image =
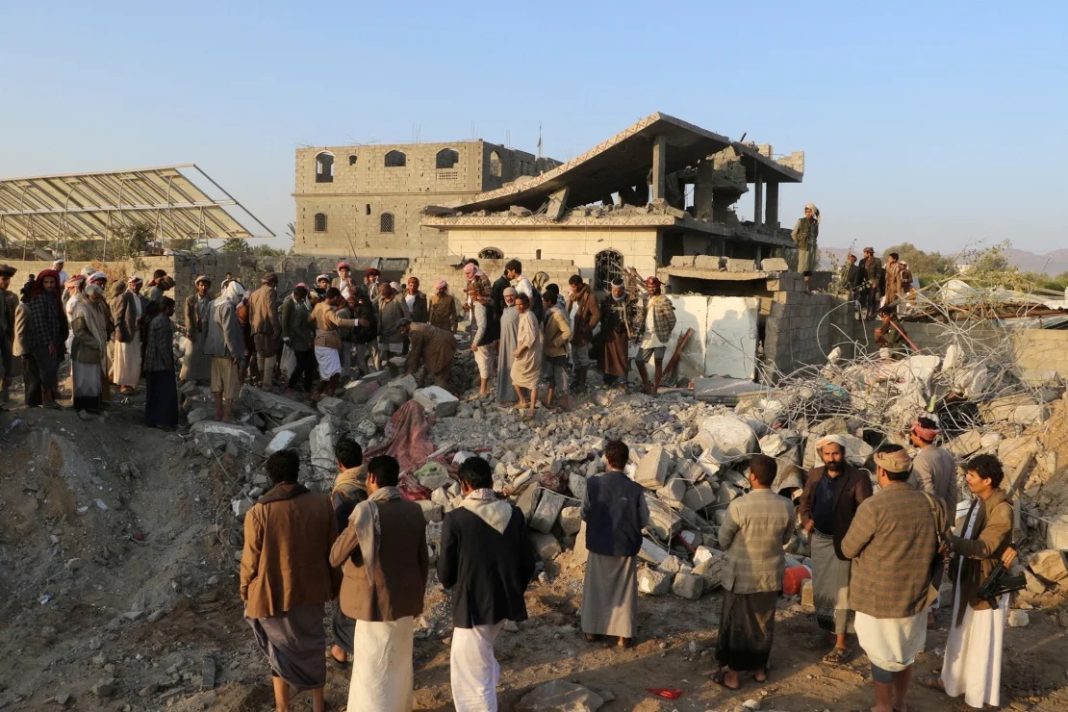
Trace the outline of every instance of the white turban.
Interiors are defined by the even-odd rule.
[[[821,451],[823,447],[829,444],[837,444],[841,449],[844,454],[846,449],[845,439],[836,434],[830,434],[822,437],[816,441],[816,446],[817,452]]]
[[[231,280],[222,291],[221,297],[235,305],[245,296],[245,289],[237,280]]]
[[[812,210],[813,216],[818,223],[820,219],[820,211],[813,203],[809,202],[810,203],[806,203],[804,207]]]

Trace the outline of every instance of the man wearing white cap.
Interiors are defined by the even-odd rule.
[[[142,356],[141,346],[142,342],[141,328],[144,316],[146,301],[140,294],[142,279],[135,275],[129,278],[126,291],[113,304],[113,312],[115,351],[115,360],[112,379],[123,394],[133,393],[140,380]]]
[[[53,261],[53,269],[59,273],[59,285],[65,285],[69,277],[63,268],[65,265],[65,260],[61,258]]]
[[[873,489],[869,476],[846,461],[845,440],[835,435],[827,435],[816,442],[816,450],[824,465],[809,470],[799,509],[802,527],[810,536],[811,557],[813,564],[813,595],[818,625],[835,635],[835,646],[824,658],[824,662],[843,663],[850,657],[851,652],[847,646],[847,634],[852,626],[852,611],[849,599],[850,561],[842,554],[841,543],[852,522],[860,503],[872,495]]]
[[[204,346],[204,353],[212,357],[211,376],[211,388],[216,404],[216,420],[229,421],[232,415],[232,405],[240,389],[240,364],[244,361],[245,349],[241,326],[238,320],[236,308],[245,295],[246,290],[238,281],[232,280],[223,289],[222,293],[213,303]]]

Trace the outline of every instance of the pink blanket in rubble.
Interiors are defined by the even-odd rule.
[[[400,488],[405,497],[410,500],[428,500],[432,492],[418,482],[412,473],[427,462],[435,447],[429,436],[430,427],[424,408],[414,400],[409,400],[394,413],[386,427],[387,442],[365,453],[365,462],[376,455],[390,455],[397,459],[400,465]]]

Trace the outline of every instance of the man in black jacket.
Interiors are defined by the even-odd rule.
[[[632,641],[636,627],[638,590],[637,579],[637,558],[642,542],[642,529],[649,521],[649,512],[642,487],[628,477],[623,470],[629,458],[629,448],[622,441],[608,441],[603,454],[609,470],[605,473],[588,479],[586,497],[582,506],[582,517],[586,522],[586,544],[589,554],[585,573],[581,619],[582,630],[587,640],[592,642],[606,635],[616,637],[619,647],[628,647]]]
[[[494,655],[494,642],[506,620],[521,621],[527,618],[523,592],[534,576],[536,555],[527,535],[524,517],[518,508],[499,498],[493,490],[492,470],[485,460],[477,456],[466,459],[459,469],[463,503],[444,517],[441,550],[437,565],[438,577],[444,587],[451,590],[454,629],[452,637],[450,671],[454,705],[458,712],[497,709],[496,691],[500,669]]]

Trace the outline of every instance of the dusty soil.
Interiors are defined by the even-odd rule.
[[[102,420],[81,421],[74,412],[18,409],[0,414],[0,656],[6,663],[0,678],[0,709],[152,710],[258,712],[272,709],[267,668],[255,648],[238,599],[234,551],[241,541],[228,498],[257,459],[231,453],[204,460],[183,432],[167,433],[142,427],[137,401],[114,405]],[[741,692],[727,692],[710,681],[720,601],[716,593],[691,603],[671,596],[640,600],[640,643],[628,651],[585,643],[576,628],[582,573],[565,552],[528,591],[530,620],[502,635],[497,648],[502,668],[501,709],[510,709],[533,685],[555,679],[574,680],[613,698],[603,710],[728,710],[755,698],[763,709],[802,711],[867,709],[871,698],[865,657],[860,655],[844,667],[820,663],[825,648],[811,615],[791,599],[782,599],[770,681],[761,685],[747,680]],[[1038,600],[1028,627],[1006,629],[1002,703],[1013,710],[1068,710],[1068,610],[1051,600]],[[422,710],[451,710],[448,676],[449,619],[444,594],[432,579],[423,629],[416,643],[416,707]],[[922,674],[939,667],[949,613],[942,611],[942,628],[932,632],[917,669]],[[913,710],[947,710],[962,706],[917,685],[911,696]],[[341,709],[347,695],[347,672],[330,668],[327,695],[330,709]],[[650,687],[680,688],[682,697],[665,702],[645,692]],[[310,700],[298,696],[294,709],[310,710]]]

